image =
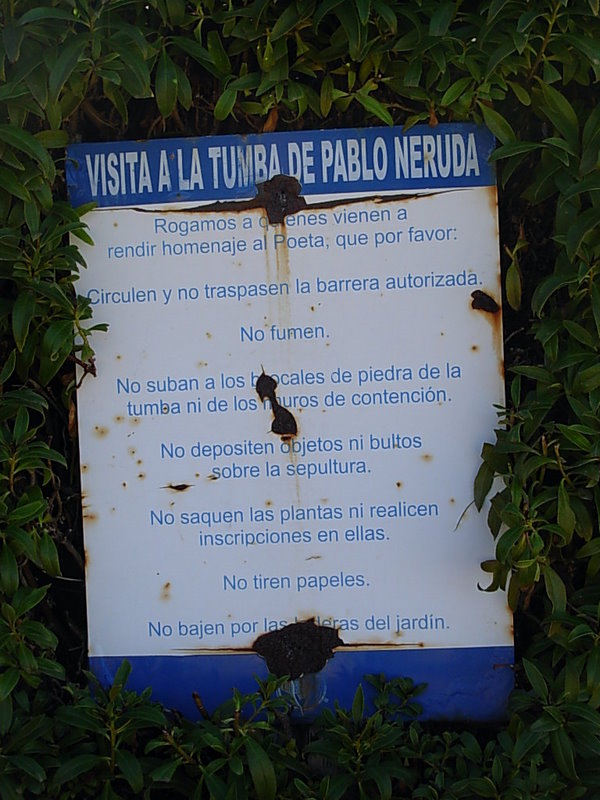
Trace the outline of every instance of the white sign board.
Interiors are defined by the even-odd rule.
[[[493,144],[486,130],[448,125],[437,129],[337,131],[72,147],[69,178],[74,205],[94,198],[100,206],[86,217],[95,245],[81,247],[87,265],[77,290],[92,303],[95,320],[109,322],[109,333],[94,336],[98,377],[84,380],[78,396],[86,548],[90,660],[93,668],[108,679],[124,656],[132,660],[139,687],[152,683],[157,697],[181,708],[210,675],[211,693],[224,696],[267,666],[257,654],[277,647],[277,637],[258,638],[307,620],[337,631],[342,645],[319,674],[317,697],[298,699],[304,706],[350,695],[364,673],[406,674],[430,684],[429,714],[489,717],[499,714],[511,682],[512,645],[511,622],[503,594],[480,592],[480,562],[492,555],[494,542],[471,502],[482,443],[490,439],[504,398],[496,189],[486,158]]]

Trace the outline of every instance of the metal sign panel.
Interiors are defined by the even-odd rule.
[[[291,690],[305,713],[331,701],[349,702],[364,673],[402,674],[429,683],[423,701],[428,716],[486,718],[501,716],[512,681],[512,622],[502,593],[482,593],[480,564],[494,547],[484,519],[472,506],[472,489],[482,443],[490,438],[504,397],[496,187],[487,159],[494,142],[487,130],[465,124],[434,128],[350,130],[71,146],[67,174],[73,204],[95,201],[99,207],[86,217],[95,245],[81,248],[87,264],[78,285],[110,332],[94,336],[99,376],[84,380],[78,397],[86,550],[90,665],[107,682],[125,656],[133,663],[133,686],[153,685],[155,698],[191,712],[194,689],[211,705],[229,696],[232,688],[253,689],[253,676],[270,670],[292,675]]]

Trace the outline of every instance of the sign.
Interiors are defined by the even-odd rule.
[[[109,322],[109,333],[94,336],[98,376],[85,378],[78,394],[86,553],[90,666],[107,683],[124,657],[132,661],[132,687],[153,686],[155,698],[193,714],[192,690],[212,705],[230,696],[232,686],[252,691],[256,674],[288,674],[298,705],[306,714],[335,699],[348,705],[363,674],[405,675],[429,684],[423,702],[427,716],[487,719],[501,716],[512,681],[512,622],[502,593],[482,593],[480,561],[492,557],[493,543],[484,518],[471,503],[482,443],[493,436],[497,405],[504,403],[496,187],[487,159],[495,143],[487,130],[467,125],[441,125],[433,128],[348,130],[71,146],[67,174],[73,204],[98,203],[86,217],[95,245],[80,247],[87,264],[77,290],[92,303],[95,320]]]

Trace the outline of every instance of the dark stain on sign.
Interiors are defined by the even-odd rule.
[[[256,185],[258,192],[254,200],[257,206],[264,207],[270,223],[275,224],[282,223],[287,215],[296,213],[307,206],[306,201],[300,194],[301,186],[296,178],[286,175],[278,175],[269,180]]]
[[[288,676],[295,679],[306,673],[314,673],[320,671],[334,654],[333,649],[344,645],[336,629],[329,627],[316,625],[313,618],[301,622],[293,623],[282,628],[262,635],[255,641],[252,649],[265,659],[269,671],[279,677]]]
[[[296,421],[292,413],[278,402],[276,394],[277,381],[271,376],[266,374],[263,369],[261,374],[257,379],[255,387],[261,401],[268,399],[271,405],[271,409],[274,417],[271,427],[271,431],[276,434],[281,436],[282,440],[286,441],[297,435],[298,430]]]
[[[493,297],[486,293],[480,290],[476,290],[471,293],[472,302],[471,305],[474,310],[481,310],[490,313],[495,314],[500,311],[500,307]]]

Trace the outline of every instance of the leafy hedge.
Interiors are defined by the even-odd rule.
[[[600,201],[600,21],[598,0],[455,0],[228,0],[97,0],[1,0],[0,67],[0,794],[3,799],[164,797],[217,798],[563,798],[600,795]],[[414,721],[416,689],[408,679],[373,677],[357,690],[352,710],[327,712],[308,732],[290,725],[288,701],[272,679],[209,714],[198,697],[198,723],[126,691],[126,664],[112,688],[91,690],[82,669],[84,640],[83,567],[75,421],[75,363],[93,380],[93,323],[89,304],[75,292],[81,257],[66,234],[87,240],[84,209],[72,210],[64,197],[64,146],[71,141],[376,124],[436,123],[444,119],[484,122],[497,137],[504,277],[508,406],[502,414],[495,442],[485,444],[474,490],[478,507],[497,482],[489,517],[496,558],[483,564],[491,590],[506,589],[515,617],[519,662],[508,722],[496,729],[441,728]],[[364,690],[373,693],[378,711],[363,719]]]

